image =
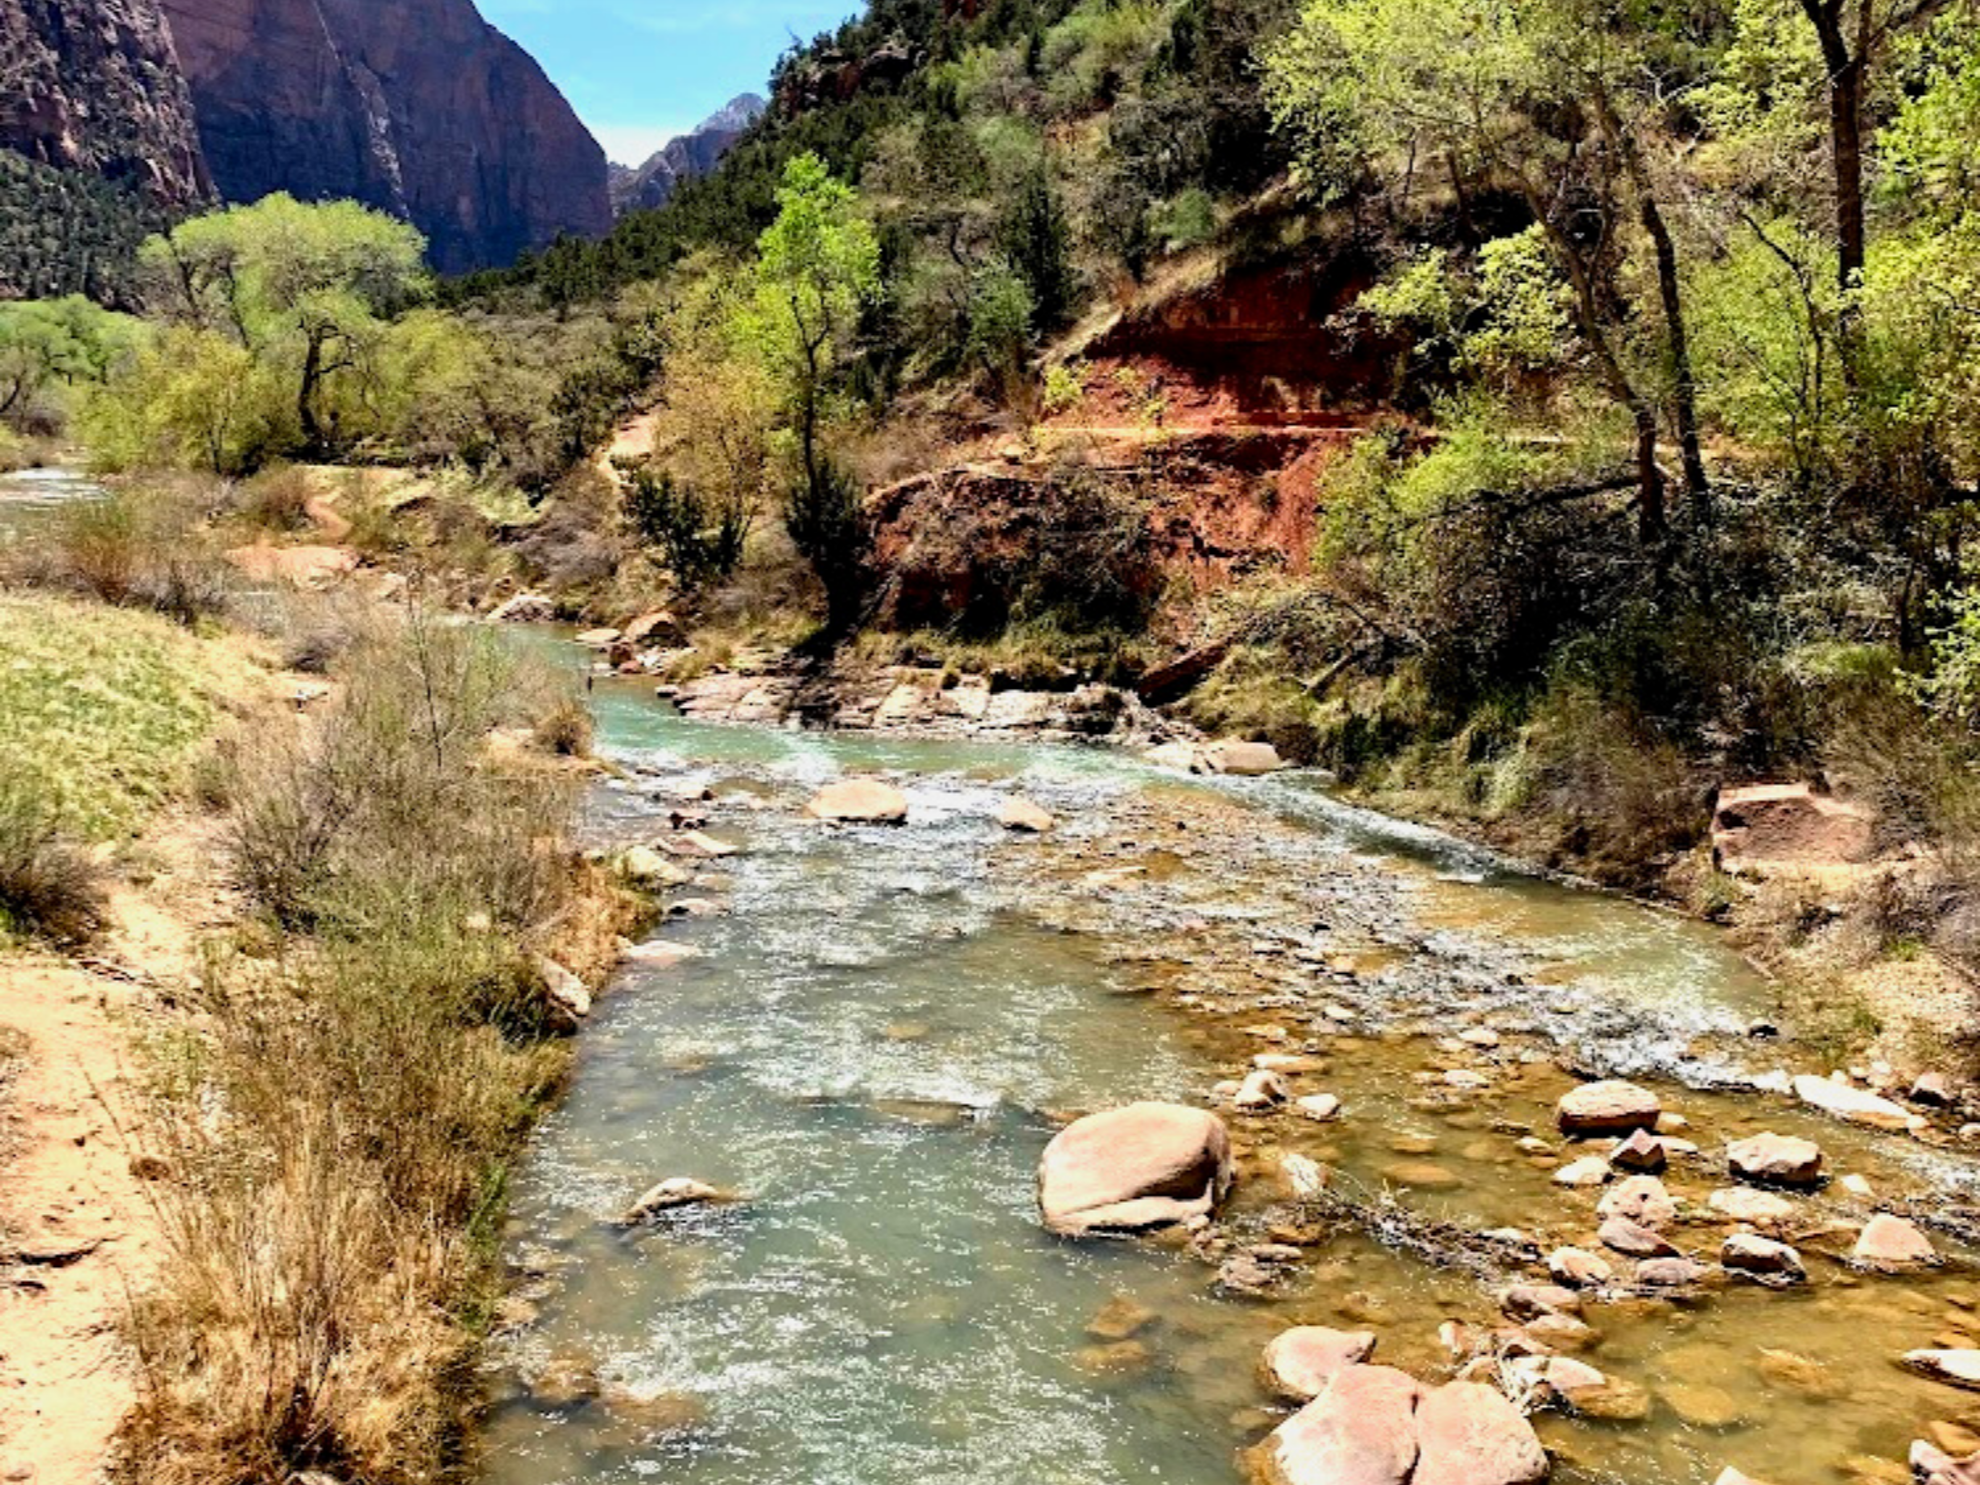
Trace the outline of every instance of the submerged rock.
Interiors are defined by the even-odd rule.
[[[1560,1167],[1554,1174],[1553,1179],[1556,1184],[1576,1188],[1591,1187],[1605,1185],[1613,1178],[1614,1172],[1608,1161],[1600,1156],[1587,1156]]]
[[[907,820],[909,806],[907,798],[900,790],[879,781],[867,779],[849,779],[832,784],[820,791],[807,805],[806,813],[814,818],[843,823],[901,824]]]
[[[1878,1214],[1867,1223],[1852,1250],[1851,1262],[1858,1267],[1884,1272],[1896,1272],[1933,1265],[1938,1261],[1938,1255],[1927,1237],[1913,1222],[1888,1214]]]
[[[1158,1312],[1123,1293],[1108,1301],[1087,1324],[1086,1332],[1089,1337],[1102,1342],[1116,1342],[1131,1339],[1155,1325],[1160,1318]]]
[[[1639,1129],[1654,1131],[1661,1111],[1659,1099],[1653,1092],[1626,1081],[1608,1080],[1583,1085],[1563,1095],[1557,1104],[1557,1122],[1562,1132],[1572,1137],[1608,1135],[1626,1136]]]
[[[1366,1362],[1376,1347],[1377,1337],[1370,1331],[1347,1332],[1320,1326],[1298,1326],[1284,1332],[1266,1346],[1259,1367],[1266,1386],[1276,1394],[1306,1403],[1318,1397],[1342,1369]]]
[[[1039,1199],[1044,1225],[1052,1232],[1072,1236],[1139,1233],[1176,1225],[1211,1212],[1231,1188],[1233,1173],[1229,1136],[1222,1122],[1204,1110],[1149,1101],[1079,1119],[1053,1138],[1044,1153],[1039,1171]]]
[[[1771,1193],[1742,1188],[1724,1188],[1714,1191],[1707,1197],[1707,1204],[1713,1212],[1728,1220],[1769,1228],[1779,1227],[1794,1217],[1796,1207],[1788,1199]]]
[[[1261,1069],[1252,1072],[1245,1078],[1233,1100],[1234,1105],[1238,1110],[1249,1113],[1264,1113],[1277,1108],[1287,1100],[1288,1090],[1283,1080],[1273,1071]]]
[[[1681,1257],[1679,1250],[1658,1233],[1626,1217],[1617,1216],[1605,1219],[1598,1232],[1599,1241],[1606,1247],[1620,1254],[1641,1259],[1659,1259]]]

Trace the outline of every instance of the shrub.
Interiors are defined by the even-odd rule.
[[[811,566],[826,592],[829,628],[838,634],[852,630],[861,616],[871,581],[870,559],[873,534],[857,479],[830,459],[821,459],[812,471],[798,475],[790,488],[785,521],[797,550]]]
[[[274,532],[291,532],[305,529],[310,523],[307,507],[313,493],[309,472],[291,465],[277,464],[261,471],[238,487],[236,505],[239,513],[253,525]]]
[[[625,500],[632,525],[646,543],[659,549],[669,572],[684,590],[694,591],[732,575],[741,561],[753,521],[748,505],[738,499],[722,501],[707,500],[695,486],[679,481],[649,459],[617,463],[627,483]]]
[[[57,812],[25,778],[0,769],[0,940],[13,933],[42,938],[64,947],[85,943],[104,925],[105,903],[101,871],[92,855],[64,836]]]

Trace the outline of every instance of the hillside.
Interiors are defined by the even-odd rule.
[[[705,177],[714,171],[725,154],[763,114],[768,105],[759,95],[741,94],[689,132],[673,139],[638,167],[614,166],[612,194],[615,211],[653,210],[665,205],[682,184]]]

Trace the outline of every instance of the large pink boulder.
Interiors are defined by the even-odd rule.
[[[1720,793],[1712,826],[1712,850],[1721,869],[1731,873],[1783,865],[1842,865],[1866,861],[1874,852],[1873,820],[1865,810],[1815,792],[1808,784],[1773,784],[1726,790]]]
[[[1255,1452],[1254,1461],[1260,1485],[1408,1485],[1419,1456],[1414,1415],[1422,1388],[1405,1373],[1386,1367],[1351,1366],[1336,1374],[1326,1391],[1276,1430]]]
[[[1220,1120],[1206,1111],[1179,1105],[1143,1102],[1080,1119],[1059,1133],[1044,1151],[1039,1174],[1039,1200],[1045,1227],[1062,1235],[1129,1234],[1173,1226],[1211,1212],[1232,1186],[1233,1170],[1228,1133]]]
[[[1455,1382],[1425,1393],[1418,1405],[1415,1418],[1419,1457],[1411,1485],[1537,1485],[1550,1475],[1550,1462],[1532,1427],[1505,1397],[1492,1388],[1473,1383]]]
[[[1297,1326],[1282,1333],[1266,1346],[1261,1361],[1261,1373],[1269,1388],[1277,1394],[1308,1403],[1323,1393],[1336,1375],[1345,1368],[1366,1362],[1377,1344],[1373,1332],[1346,1332],[1319,1326]]]

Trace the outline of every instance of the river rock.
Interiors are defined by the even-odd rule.
[[[1980,1349],[1962,1348],[1934,1348],[1915,1350],[1905,1353],[1901,1360],[1906,1367],[1940,1381],[1971,1390],[1980,1390]]]
[[[547,956],[537,956],[535,966],[550,1004],[550,1019],[553,1025],[562,1031],[572,1031],[589,1016],[592,1008],[592,998],[580,977]]]
[[[1811,1141],[1768,1132],[1735,1142],[1728,1147],[1729,1166],[1734,1178],[1758,1184],[1797,1187],[1812,1187],[1820,1183],[1823,1158],[1821,1150]]]
[[[1261,1485],[1407,1485],[1419,1459],[1415,1414],[1421,1391],[1419,1384],[1405,1373],[1383,1366],[1348,1366],[1336,1374],[1321,1395],[1284,1423],[1260,1446],[1256,1458]]]
[[[1069,1236],[1136,1233],[1172,1226],[1209,1214],[1230,1189],[1233,1173],[1229,1136],[1222,1122],[1207,1111],[1176,1105],[1146,1102],[1082,1118],[1059,1133],[1044,1151],[1039,1174],[1039,1199],[1044,1225],[1053,1232]]]
[[[1927,1236],[1911,1221],[1888,1214],[1878,1214],[1867,1223],[1852,1250],[1851,1261],[1855,1266],[1882,1272],[1897,1272],[1936,1264],[1938,1256]]]
[[[1004,802],[999,811],[998,822],[1004,829],[1019,833],[1042,834],[1052,831],[1057,825],[1056,818],[1040,806],[1023,797],[1012,797]]]
[[[1660,1289],[1679,1289],[1692,1287],[1702,1282],[1708,1273],[1704,1266],[1686,1257],[1650,1258],[1639,1265],[1636,1276],[1639,1283],[1648,1287]]]
[[[680,645],[686,638],[679,621],[674,614],[666,610],[653,610],[642,614],[632,620],[624,627],[623,638],[627,643],[637,646]]]
[[[728,1192],[691,1178],[678,1177],[662,1181],[649,1189],[621,1214],[618,1220],[620,1225],[631,1226],[647,1222],[664,1213],[689,1207],[722,1203],[734,1199]]]
[[[1086,1327],[1087,1335],[1097,1341],[1112,1343],[1129,1340],[1155,1325],[1160,1318],[1158,1312],[1123,1293],[1111,1299],[1097,1311]]]
[[[1608,1156],[1609,1163],[1618,1168],[1637,1173],[1657,1174],[1666,1169],[1669,1162],[1669,1152],[1666,1141],[1644,1129],[1638,1129],[1621,1142]]]
[[[1557,1106],[1557,1121],[1562,1132],[1572,1137],[1610,1135],[1625,1136],[1639,1129],[1655,1130],[1660,1110],[1660,1102],[1655,1094],[1637,1085],[1621,1080],[1607,1080],[1582,1085],[1562,1096]]]
[[[1752,1233],[1736,1232],[1726,1238],[1721,1251],[1721,1263],[1729,1271],[1775,1283],[1796,1283],[1806,1279],[1806,1271],[1796,1250],[1787,1244]]]
[[[1296,1200],[1309,1201],[1320,1197],[1328,1186],[1328,1173],[1326,1168],[1310,1157],[1289,1151],[1279,1156],[1279,1170],[1282,1184],[1289,1196]]]
[[[1901,1106],[1877,1095],[1833,1080],[1812,1075],[1802,1075],[1792,1080],[1794,1094],[1806,1104],[1843,1121],[1894,1132],[1908,1130],[1913,1116]]]
[[[1662,1231],[1676,1220],[1677,1206],[1661,1179],[1648,1175],[1638,1175],[1626,1179],[1609,1191],[1598,1205],[1598,1214],[1603,1218],[1621,1217],[1653,1231]]]
[[[1288,1088],[1278,1074],[1269,1070],[1259,1069],[1252,1072],[1245,1078],[1233,1100],[1234,1106],[1242,1112],[1253,1113],[1269,1112],[1285,1103],[1288,1097]]]
[[[1155,766],[1183,772],[1198,772],[1200,757],[1197,747],[1187,742],[1170,742],[1148,749],[1140,755],[1143,761]]]
[[[1531,1320],[1550,1315],[1580,1312],[1582,1297],[1570,1288],[1551,1285],[1522,1284],[1509,1287],[1500,1297],[1501,1310],[1515,1320]]]
[[[490,621],[501,623],[549,623],[556,617],[556,605],[549,596],[535,592],[524,592],[512,596],[489,614]]]
[[[700,956],[700,950],[692,946],[662,939],[653,939],[626,946],[621,957],[628,962],[659,968],[670,968]],[[683,905],[675,904],[677,909]]]
[[[1341,1100],[1333,1094],[1319,1094],[1302,1097],[1296,1101],[1295,1108],[1304,1117],[1317,1122],[1332,1122],[1340,1116],[1342,1109]]]
[[[661,853],[648,846],[638,845],[619,852],[612,860],[613,871],[629,884],[647,891],[661,891],[687,885],[692,879],[692,874],[669,860]]]
[[[1583,1188],[1605,1185],[1613,1178],[1614,1170],[1605,1158],[1591,1155],[1572,1161],[1556,1170],[1553,1177],[1555,1184],[1573,1188]]]
[[[1549,1477],[1549,1460],[1531,1426],[1502,1394],[1489,1387],[1467,1382],[1453,1382],[1423,1393],[1416,1410],[1415,1423],[1419,1453],[1411,1485],[1536,1485]]]
[[[1366,1362],[1378,1343],[1373,1331],[1348,1332],[1320,1326],[1298,1326],[1281,1333],[1266,1346],[1260,1362],[1261,1375],[1269,1389],[1279,1395],[1307,1403],[1322,1395],[1335,1375],[1347,1367]]]
[[[1946,1074],[1935,1070],[1925,1072],[1915,1079],[1910,1088],[1909,1097],[1914,1102],[1933,1107],[1949,1107],[1954,1101],[1952,1085]]]
[[[1714,1485],[1765,1485],[1767,1484],[1734,1468],[1728,1467],[1714,1480]]]
[[[1707,1204],[1712,1211],[1729,1220],[1766,1228],[1777,1228],[1792,1219],[1796,1210],[1794,1204],[1785,1198],[1771,1193],[1743,1188],[1723,1188],[1714,1191],[1707,1197]]]
[[[1212,772],[1241,777],[1264,776],[1284,770],[1288,766],[1271,744],[1233,740],[1214,742],[1202,749],[1199,756]]]
[[[818,793],[806,807],[806,813],[814,818],[841,823],[900,824],[906,822],[909,807],[907,798],[900,790],[874,779],[848,779],[829,785]]]
[[[1917,1485],[1980,1485],[1980,1452],[1961,1460],[1956,1459],[1934,1444],[1923,1441],[1913,1441],[1909,1456],[1909,1462]]]
[[[1625,1217],[1617,1216],[1606,1219],[1599,1228],[1598,1237],[1603,1246],[1626,1256],[1642,1259],[1672,1258],[1681,1256],[1678,1249],[1656,1232]]]
[[[1514,1357],[1506,1364],[1513,1375],[1530,1387],[1542,1390],[1572,1405],[1576,1395],[1598,1391],[1609,1386],[1609,1378],[1598,1369],[1574,1358],[1548,1355]]]
[[[1575,1247],[1561,1247],[1548,1256],[1547,1265],[1550,1275],[1558,1284],[1572,1288],[1596,1287],[1611,1282],[1614,1276],[1613,1267],[1597,1254]]]

